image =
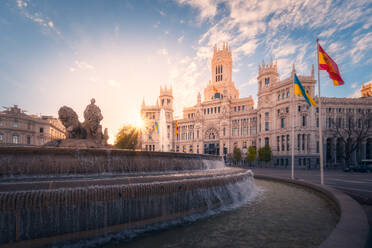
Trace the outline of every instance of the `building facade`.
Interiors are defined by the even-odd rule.
[[[335,139],[331,131],[333,122],[351,113],[372,113],[372,97],[352,98],[334,98],[322,97],[322,110],[317,107],[309,107],[303,97],[293,96],[293,77],[296,72],[294,65],[290,77],[280,80],[277,65],[273,60],[268,64],[262,63],[258,68],[257,82],[258,86],[258,101],[256,109],[252,96],[239,98],[239,91],[232,80],[232,54],[226,42],[221,49],[215,46],[211,64],[211,79],[205,88],[203,102],[199,92],[196,105],[184,108],[182,118],[177,120],[173,119],[173,98],[171,89],[161,88],[159,98],[155,105],[149,106],[143,102],[141,108],[141,116],[145,124],[142,136],[142,149],[159,151],[159,137],[154,128],[155,121],[159,122],[160,111],[163,107],[167,114],[168,136],[170,140],[170,150],[175,152],[196,153],[223,155],[231,154],[235,146],[241,148],[244,154],[249,146],[260,147],[270,144],[274,157],[274,164],[284,166],[291,165],[292,126],[294,126],[294,141],[296,166],[319,166],[319,124],[323,125],[323,147],[325,164],[331,166],[336,165],[341,162],[332,148],[338,146],[340,141]],[[372,160],[372,139],[368,139],[353,155],[354,161],[368,158]],[[308,75],[297,75],[304,87],[311,96],[315,95],[315,89],[314,66]],[[319,114],[322,114],[322,123],[319,123]],[[315,96],[315,102],[320,101]]]
[[[65,128],[59,120],[50,116],[44,116],[28,115],[16,105],[9,107],[0,112],[0,146],[18,145],[39,146],[44,144],[54,139],[65,139]]]

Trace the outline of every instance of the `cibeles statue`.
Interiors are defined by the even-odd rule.
[[[108,147],[107,141],[109,137],[107,127],[102,133],[102,127],[100,124],[103,118],[100,108],[95,104],[95,99],[93,98],[90,103],[86,108],[84,112],[84,123],[79,123],[78,116],[72,108],[65,106],[61,107],[58,112],[59,118],[66,129],[66,139],[62,139],[54,140],[44,145],[46,146],[65,147],[95,148]]]

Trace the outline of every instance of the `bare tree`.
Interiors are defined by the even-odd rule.
[[[353,152],[360,148],[361,144],[369,138],[372,137],[372,113],[367,113],[361,110],[356,113],[346,113],[346,119],[342,118],[330,119],[331,126],[329,130],[333,136],[337,140],[341,141],[342,147],[341,151],[336,151],[338,156],[342,158],[344,162],[344,167],[349,167],[351,160],[351,156]],[[334,147],[337,149],[337,146]]]

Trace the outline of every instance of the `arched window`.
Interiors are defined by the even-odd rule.
[[[223,66],[221,64],[221,73],[223,73]]]

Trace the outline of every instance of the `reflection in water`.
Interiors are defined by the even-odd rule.
[[[256,180],[256,183],[263,191],[257,200],[247,204],[240,208],[191,223],[172,227],[162,231],[152,231],[139,235],[129,241],[113,240],[105,246],[110,248],[117,247],[182,247],[261,247],[286,247],[317,247],[330,233],[339,219],[333,205],[313,191],[291,185],[261,180]]]

